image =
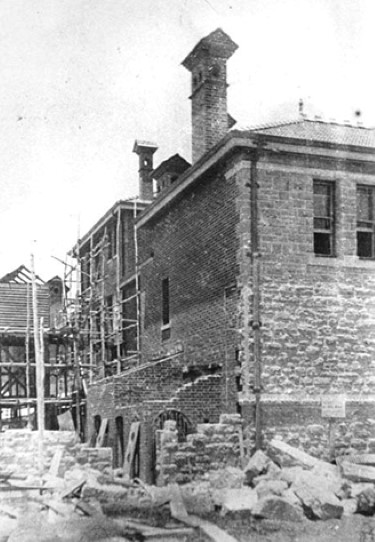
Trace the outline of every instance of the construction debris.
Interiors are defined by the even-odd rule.
[[[172,483],[162,487],[148,485],[137,479],[124,478],[118,469],[101,471],[86,465],[73,464],[69,469],[60,448],[52,455],[48,472],[38,480],[35,476],[26,478],[14,470],[4,471],[0,476],[0,522],[11,542],[41,542],[54,539],[62,541],[114,540],[181,541],[198,531],[203,540],[235,542],[234,537],[212,522],[212,518],[223,516],[230,520],[239,514],[251,521],[275,520],[296,525],[309,520],[335,520],[355,514],[375,515],[375,483],[371,476],[373,456],[347,456],[334,465],[314,458],[279,441],[271,441],[269,454],[259,450],[246,460],[244,469],[229,466],[208,472],[206,478],[183,484]],[[156,525],[149,519],[154,514],[165,519]],[[133,515],[135,510],[144,515],[141,521]],[[274,462],[276,451],[281,459],[280,466]]]

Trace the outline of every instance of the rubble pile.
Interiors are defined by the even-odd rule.
[[[301,521],[305,519],[319,520],[336,519],[357,513],[368,515],[375,515],[375,467],[375,455],[343,457],[337,466],[315,458],[280,441],[274,439],[269,445],[267,454],[260,450],[256,451],[244,469],[245,478],[244,485],[239,489],[226,489],[222,497],[222,513],[234,512],[248,510],[253,517],[293,521]],[[365,462],[366,466],[360,465]]]
[[[204,480],[207,471],[222,469],[226,467],[237,467],[241,465],[241,459],[240,444],[242,432],[242,420],[239,414],[221,414],[219,423],[203,423],[197,425],[197,432],[187,435],[186,442],[178,442],[178,434],[175,421],[171,420],[166,421],[162,430],[157,431],[157,462],[156,466],[157,480],[157,485],[165,485],[169,483],[183,484],[199,480]]]
[[[239,516],[253,521],[272,520],[304,525],[311,520],[336,520],[356,514],[375,516],[375,454],[341,457],[337,466],[313,457],[276,439],[272,440],[265,451],[258,450],[250,457],[241,457],[233,464],[222,462],[203,473],[199,470],[197,478],[182,484],[168,483],[163,486],[151,486],[125,477],[122,469],[110,469],[107,461],[98,461],[108,455],[105,449],[85,450],[86,462],[80,462],[82,447],[67,435],[62,435],[53,455],[48,454],[48,470],[37,479],[34,471],[32,477],[21,473],[20,464],[17,471],[0,471],[0,542],[34,542],[100,540],[110,542],[125,540],[193,540],[197,530],[206,537],[199,539],[235,542],[234,538],[207,519],[223,517],[229,521]],[[222,434],[233,435],[233,430],[213,427],[212,434],[216,440],[211,450],[222,449]],[[150,519],[154,513],[165,518],[161,524],[153,524]],[[135,510],[144,514],[145,519],[141,522],[134,517]],[[15,433],[12,438],[21,441],[25,438]],[[202,451],[211,443],[206,439],[204,447],[196,445]],[[168,431],[173,434],[174,428],[169,423]],[[96,461],[87,460],[92,452]],[[167,447],[175,441],[167,438]],[[61,439],[67,441],[61,447]]]

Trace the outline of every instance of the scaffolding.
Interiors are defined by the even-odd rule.
[[[58,415],[71,407],[72,401],[72,368],[71,351],[72,341],[65,331],[53,329],[49,324],[50,308],[50,293],[49,286],[41,281],[34,281],[34,293],[32,287],[32,283],[12,279],[1,282],[0,334],[0,424],[4,427],[36,427],[36,420],[38,415],[38,426],[45,423],[47,429],[58,429]],[[41,308],[40,319],[35,324],[35,316],[32,307],[34,303]],[[38,380],[38,355],[40,355],[39,362],[42,371],[40,380]],[[43,401],[37,404],[42,391]]]
[[[135,220],[141,208],[137,199],[117,203],[102,225],[85,237],[84,241],[78,242],[65,266],[65,274],[66,290],[71,294],[66,300],[66,313],[71,326],[75,331],[83,364],[89,367],[88,380],[91,384],[93,379],[120,373],[124,369],[140,363],[140,333],[141,311],[138,242]],[[124,273],[124,264],[122,260],[126,261],[129,268]],[[132,251],[132,258],[127,252]]]

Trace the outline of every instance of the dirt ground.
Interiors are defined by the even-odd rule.
[[[223,518],[215,518],[215,522],[238,540],[238,542],[334,542],[375,542],[375,518],[356,514],[339,520],[315,521],[306,520],[302,523],[286,523],[267,520],[251,520],[248,518],[227,519]]]
[[[271,520],[256,520],[248,514],[238,512],[236,516],[224,517],[215,512],[204,518],[215,524],[231,535],[239,542],[366,542],[375,542],[375,518],[357,514],[337,520],[317,521],[304,520],[300,523],[289,523]],[[28,529],[26,525],[10,538],[12,542],[43,542],[55,542],[59,540],[74,542],[89,542],[93,540],[99,540],[103,542],[127,540],[132,541],[143,540],[142,536],[136,535],[125,537],[114,531],[110,516],[106,521],[103,517],[99,522],[90,523],[88,518],[77,521],[59,522],[55,525],[44,525],[39,534],[35,528],[39,518],[34,516],[33,523],[34,529]],[[168,509],[163,507],[153,511],[131,511],[125,516],[156,527],[177,527],[182,525],[172,519]],[[196,529],[192,535],[179,537],[173,537],[173,541],[186,542],[210,542],[208,538]],[[148,542],[161,542],[160,538],[148,538]],[[5,542],[7,537],[2,538],[1,533],[3,525],[0,525],[0,540]]]
[[[339,520],[314,521],[306,520],[300,523],[290,523],[271,520],[263,520],[255,519],[246,513],[237,513],[236,516],[223,517],[217,512],[203,518],[217,525],[231,535],[239,542],[375,542],[375,517],[368,517],[358,514],[346,517]],[[147,512],[134,512],[133,516],[155,526],[163,527],[167,524],[173,522],[167,509],[160,510],[150,516]],[[195,533],[185,539],[181,538],[181,542],[209,542],[208,538],[196,530]]]

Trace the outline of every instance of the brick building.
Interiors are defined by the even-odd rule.
[[[148,480],[152,473],[153,433],[167,417],[176,417],[182,434],[201,421],[217,422],[221,412],[241,412],[251,441],[259,446],[276,434],[316,455],[375,449],[375,292],[375,130],[348,124],[327,123],[300,116],[299,120],[251,129],[231,129],[233,122],[226,109],[227,84],[226,63],[237,47],[223,31],[217,30],[201,40],[182,64],[192,73],[193,166],[173,157],[160,165],[152,175],[158,184],[157,197],[140,213],[136,223],[138,251],[137,270],[141,304],[139,326],[140,334],[141,364],[90,386],[90,417],[104,411],[109,420],[108,441],[121,453],[132,421],[141,421],[138,473]]]

